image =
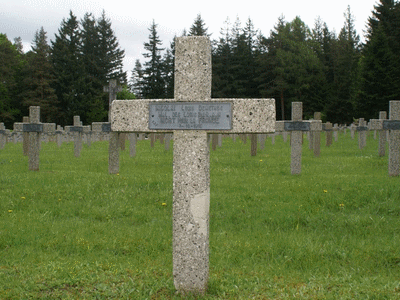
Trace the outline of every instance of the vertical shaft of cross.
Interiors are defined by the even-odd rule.
[[[77,131],[74,132],[74,155],[75,157],[79,157],[81,152],[82,144],[82,132],[77,130]],[[80,127],[81,125],[80,116],[74,116],[73,122],[73,126],[76,127]]]
[[[174,159],[173,170],[173,265],[174,285],[178,291],[187,292],[204,293],[207,288],[209,268],[209,207],[210,195],[209,150],[206,131],[184,130],[174,131],[174,140],[173,155]],[[175,80],[175,101],[211,101],[211,45],[208,38],[176,38]]]
[[[379,133],[379,148],[378,153],[380,157],[385,156],[386,146],[386,130],[380,130]],[[386,111],[380,111],[379,114],[379,118],[380,120],[384,120],[387,118],[387,114]]]
[[[29,150],[29,132],[23,132],[23,154],[24,156],[28,156]],[[25,117],[27,116],[23,117],[23,123],[29,123],[29,117]]]
[[[389,176],[399,176],[399,154],[400,134],[400,130],[389,130],[389,161],[388,165],[389,171]],[[389,120],[400,120],[400,101],[389,101]]]
[[[313,143],[313,150],[315,158],[320,156],[320,143],[321,135],[320,131],[316,131],[314,132],[313,133],[313,139],[312,137]],[[321,120],[321,112],[315,112],[314,115],[314,120]]]
[[[38,132],[29,132],[29,149],[28,160],[29,170],[38,171],[39,171],[39,162],[40,140],[40,133]],[[31,124],[39,124],[40,122],[40,106],[30,106],[29,111],[29,119]]]
[[[291,173],[292,175],[299,174],[301,173],[301,169],[302,147],[302,135],[303,135],[302,131],[292,131],[291,134]],[[292,121],[301,121],[303,112],[302,106],[302,102],[292,102]]]

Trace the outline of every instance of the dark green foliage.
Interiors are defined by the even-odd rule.
[[[149,60],[144,63],[143,90],[143,97],[146,99],[150,99],[165,98],[165,78],[162,71],[163,68],[161,52],[165,48],[161,48],[162,42],[159,37],[157,31],[157,25],[154,20],[150,28],[149,41],[146,43],[144,43],[144,47],[147,52],[142,55]]]
[[[41,106],[41,121],[46,122],[56,122],[55,117],[58,113],[58,105],[57,96],[52,85],[55,80],[53,69],[50,58],[50,47],[47,42],[47,35],[42,26],[42,28],[36,32],[33,42],[32,51],[27,54],[27,63],[24,69],[24,90],[22,93],[23,105],[28,108],[30,106]]]
[[[144,72],[142,66],[142,65],[139,59],[138,58],[135,62],[135,66],[133,70],[132,71],[132,76],[130,80],[130,90],[137,96],[135,97],[139,99],[143,98],[143,80]]]
[[[400,99],[400,18],[400,4],[392,0],[381,0],[374,8],[372,16],[368,19],[367,41],[363,51],[363,57],[360,63],[361,67],[359,82],[359,89],[356,100],[356,106],[359,114],[368,118],[377,118],[379,111],[388,110],[388,102],[391,100],[396,100]]]
[[[209,36],[211,35],[207,33],[208,29],[208,28],[205,27],[205,22],[202,20],[201,15],[202,14],[198,14],[193,24],[189,30],[188,36]]]
[[[56,91],[59,103],[60,112],[56,123],[64,125],[71,124],[74,115],[78,112],[82,97],[81,87],[83,84],[83,77],[81,57],[79,50],[81,43],[80,29],[79,22],[71,10],[68,20],[63,20],[57,34],[55,36],[55,41],[52,41],[52,55],[51,57],[56,78],[56,80],[53,85]]]
[[[103,86],[107,85],[108,79],[116,79],[121,83],[126,83],[126,74],[123,70],[122,61],[125,53],[120,47],[117,39],[111,27],[111,22],[103,12],[98,20],[91,13],[86,13],[80,23],[71,11],[68,20],[63,20],[55,40],[52,44],[52,59],[57,80],[54,85],[57,94],[60,102],[59,106],[61,112],[58,116],[58,123],[62,125],[71,124],[74,115],[80,115],[83,122],[88,123],[95,121],[106,121],[108,113],[108,95],[103,92]]]
[[[10,42],[5,34],[0,34],[0,120],[5,123],[6,127],[11,128],[13,122],[17,121],[17,118],[21,116],[21,108],[20,104],[17,100],[19,82],[21,73],[21,69],[24,63],[23,57],[19,50],[18,44],[14,45]]]

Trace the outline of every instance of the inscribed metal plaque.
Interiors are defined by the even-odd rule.
[[[33,124],[23,124],[23,132],[43,132],[43,124],[37,124],[31,123]]]
[[[83,127],[81,126],[71,126],[70,128],[70,132],[83,132]]]
[[[359,126],[355,128],[357,129],[355,130],[360,131],[368,131],[368,127],[364,126]]]
[[[111,123],[105,123],[103,124],[102,125],[102,132],[111,132]]]
[[[231,103],[227,102],[154,102],[149,104],[149,130],[156,130],[164,129],[172,130],[228,130],[232,129],[232,110]]]
[[[310,131],[310,124],[309,122],[295,121],[288,121],[284,123],[284,130],[287,131]]]
[[[383,130],[400,130],[400,121],[394,120],[387,120],[383,121]]]

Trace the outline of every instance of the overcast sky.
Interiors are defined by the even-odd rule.
[[[87,11],[99,18],[104,8],[107,17],[111,19],[113,29],[119,41],[121,48],[125,50],[124,70],[132,70],[136,59],[143,61],[143,43],[148,41],[149,28],[153,20],[158,24],[158,32],[164,47],[168,47],[174,36],[180,36],[184,29],[189,29],[197,15],[200,14],[205,22],[212,39],[217,39],[225,21],[229,18],[232,25],[239,16],[243,27],[250,16],[256,29],[260,30],[265,36],[269,36],[270,31],[282,14],[288,22],[299,16],[312,29],[315,20],[318,16],[328,25],[329,29],[338,33],[343,26],[345,20],[343,15],[349,4],[355,20],[356,30],[362,39],[367,20],[377,0],[337,0],[333,1],[311,0],[271,0],[257,1],[253,0],[235,1],[202,0],[204,1],[148,0],[125,1],[119,0],[100,0],[96,1],[84,0],[0,0],[0,33],[5,33],[12,42],[15,37],[21,37],[24,45],[24,51],[28,51],[36,31],[43,25],[49,40],[54,40],[54,35],[57,31],[63,18],[68,19],[70,9],[80,20]]]

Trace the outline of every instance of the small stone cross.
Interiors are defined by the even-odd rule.
[[[6,141],[6,133],[4,123],[0,123],[0,149],[3,149],[5,147]]]
[[[80,116],[74,116],[73,125],[74,126],[67,126],[65,127],[67,131],[72,132],[74,137],[74,155],[75,157],[79,157],[81,152],[82,146],[82,140],[83,128],[82,124],[80,120]]]
[[[23,132],[28,132],[29,136],[29,151],[28,156],[29,166],[29,170],[35,171],[39,171],[39,162],[40,140],[40,133],[43,132],[43,125],[40,121],[40,106],[29,106],[29,119],[30,123],[23,123]]]
[[[389,130],[389,151],[388,170],[389,176],[399,176],[400,172],[400,157],[399,153],[400,145],[400,101],[389,101],[389,120],[384,120],[384,114],[380,115],[380,120],[371,120],[370,128],[373,130]]]
[[[184,294],[188,292],[203,293],[207,290],[209,267],[209,213],[210,191],[210,163],[208,137],[208,133],[264,133],[275,132],[275,99],[211,99],[211,43],[207,37],[182,37],[176,39],[175,76],[175,99],[129,101],[125,100],[114,100],[111,107],[111,126],[113,132],[174,133],[173,158],[173,268],[174,284],[177,290]]]
[[[322,124],[320,120],[304,121],[302,118],[303,113],[302,102],[292,102],[292,121],[276,121],[276,130],[279,131],[291,132],[291,174],[296,175],[301,173],[302,144],[304,131],[320,131],[322,127]]]

